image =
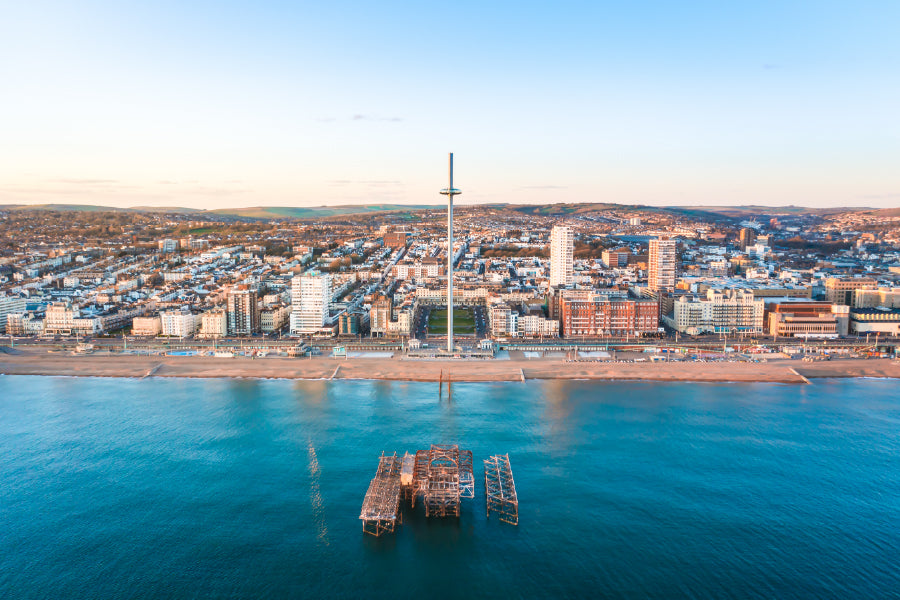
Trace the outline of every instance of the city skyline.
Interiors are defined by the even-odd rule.
[[[900,87],[893,76],[900,48],[892,29],[900,8],[885,1],[851,9],[837,4],[763,3],[748,7],[698,6],[686,9],[653,2],[634,6],[566,4],[548,10],[504,3],[490,6],[459,3],[453,11],[429,7],[373,6],[357,3],[305,6],[269,3],[262,6],[157,4],[152,7],[52,2],[10,6],[0,40],[1,74],[9,92],[1,97],[0,204],[89,204],[109,206],[182,206],[205,209],[256,206],[310,206],[375,203],[436,204],[433,182],[443,179],[441,156],[454,149],[466,174],[466,195],[460,204],[590,202],[654,205],[770,205],[894,207],[900,205],[900,126],[893,107],[900,101]],[[435,33],[449,24],[459,38],[451,48]]]

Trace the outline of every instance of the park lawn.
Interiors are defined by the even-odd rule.
[[[475,334],[475,320],[473,312],[469,309],[454,309],[454,334]],[[428,332],[431,334],[437,334],[446,333],[447,327],[447,311],[444,309],[432,311],[429,316],[428,325]]]

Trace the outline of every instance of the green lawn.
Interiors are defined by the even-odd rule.
[[[459,308],[454,309],[454,334],[475,334],[475,323],[473,311],[471,309]],[[428,330],[429,334],[446,334],[447,328],[447,310],[442,309],[431,311],[428,322]]]

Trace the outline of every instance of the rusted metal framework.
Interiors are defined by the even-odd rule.
[[[460,498],[474,498],[473,456],[471,450],[460,450],[457,445],[432,445],[429,450],[418,450],[415,455],[413,471],[413,480],[409,497],[413,508],[418,498],[426,504],[426,516],[444,516],[451,514],[458,516]],[[458,487],[458,497],[455,491]]]
[[[402,459],[397,457],[396,452],[389,456],[382,453],[375,476],[371,481],[363,502],[360,518],[363,522],[363,532],[379,537],[382,533],[392,533],[400,519],[400,502]]]
[[[426,517],[460,516],[460,484],[459,461],[459,448],[455,445],[432,445],[428,453],[427,472],[427,479],[423,501]]]
[[[415,455],[411,500],[411,507],[415,508],[417,498],[424,498],[428,480],[427,475],[429,450],[418,450]]]
[[[492,511],[498,515],[499,520],[514,525],[518,525],[518,503],[514,481],[508,455],[494,455],[484,461],[487,517],[489,517]]]
[[[460,496],[463,498],[474,498],[475,494],[475,483],[473,471],[473,456],[471,450],[459,450],[459,466]]]
[[[401,488],[401,498],[405,500],[409,500],[414,504],[415,496],[415,489],[414,485],[415,479],[415,462],[416,456],[406,452],[401,460],[401,472],[400,476]]]
[[[360,517],[363,522],[363,531],[374,536],[392,532],[401,520],[400,499],[408,500],[414,509],[418,498],[424,504],[426,517],[460,516],[461,498],[474,498],[473,453],[469,450],[460,450],[457,444],[433,445],[427,450],[418,450],[414,455],[407,452],[402,456],[381,454],[375,477],[371,481],[364,500]]]

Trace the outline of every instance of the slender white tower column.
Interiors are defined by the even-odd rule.
[[[461,191],[453,187],[453,153],[449,153],[449,187],[442,190],[440,193],[448,196],[448,232],[447,265],[448,295],[447,300],[448,312],[447,325],[448,323],[447,344],[447,350],[451,355],[454,351],[453,334],[453,219],[453,196],[461,194]]]

